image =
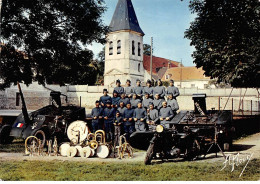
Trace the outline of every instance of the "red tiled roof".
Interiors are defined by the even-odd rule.
[[[171,68],[176,67],[178,67],[180,63],[175,61],[172,61],[168,59],[158,57],[154,56],[153,57],[153,66],[152,70],[153,73],[157,73],[157,68],[168,67],[168,63],[170,62],[170,66]],[[148,71],[149,73],[150,71],[150,56],[146,55],[144,55],[143,60],[144,69]]]

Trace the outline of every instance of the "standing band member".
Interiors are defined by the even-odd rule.
[[[137,108],[138,103],[142,102],[140,101],[142,100],[138,99],[136,94],[133,94],[133,96],[131,100],[130,101],[131,105],[133,109]]]
[[[113,136],[113,123],[115,115],[115,111],[116,112],[114,108],[112,108],[111,103],[111,101],[107,101],[106,104],[106,108],[105,108],[103,113],[104,123],[105,127],[106,139],[108,142],[112,140]]]
[[[138,99],[142,99],[144,92],[144,90],[142,86],[141,87],[141,82],[138,78],[136,81],[136,87],[134,88],[134,92],[137,96]]]
[[[103,93],[104,95],[100,97],[100,102],[102,107],[105,108],[106,106],[106,102],[108,101],[112,101],[112,99],[108,94],[108,93],[107,89],[103,89]]]
[[[116,114],[116,116],[114,120],[114,146],[118,146],[119,144],[119,137],[121,136],[121,132],[123,121],[122,114],[121,116],[120,112],[117,111]]]
[[[155,99],[153,100],[154,108],[158,110],[160,110],[162,107],[162,102],[165,100],[161,99],[160,100],[159,94],[155,94]]]
[[[97,100],[95,104],[96,106],[96,107],[92,109],[91,113],[92,121],[92,130],[93,128],[92,132],[96,132],[98,130],[102,129],[102,124],[101,124],[102,122],[101,121],[103,117],[102,118],[103,112],[103,108],[100,107],[100,102],[98,101]]]
[[[134,89],[131,85],[131,81],[129,80],[126,81],[126,86],[124,90],[125,93],[127,98],[132,98],[132,94],[134,93]]]
[[[124,113],[124,112],[126,109],[124,102],[120,102],[119,104],[119,108],[118,106],[117,110],[121,115],[122,117]]]
[[[118,93],[114,91],[112,101],[112,106],[113,108],[117,108],[119,105],[119,100],[122,98],[118,97]]]
[[[178,88],[174,86],[174,81],[172,80],[170,80],[170,85],[167,89],[167,92],[168,98],[171,93],[172,95],[172,100],[176,109],[177,109],[178,111],[179,107],[177,100],[177,97],[180,95],[179,90]]]
[[[132,109],[131,105],[129,102],[126,106],[127,109],[124,112],[123,118],[124,124],[124,132],[126,133],[126,137],[128,141],[130,136],[135,130],[134,123],[133,124],[134,109]]]
[[[124,89],[121,85],[121,81],[118,79],[116,82],[116,87],[114,89],[113,93],[115,92],[120,96],[123,92],[124,94]]]
[[[162,83],[161,79],[158,80],[158,84],[155,88],[154,86],[153,92],[154,96],[155,94],[159,94],[159,98],[162,99],[164,99],[166,92],[165,93],[165,88],[162,84]]]
[[[149,99],[149,95],[146,91],[144,98],[142,102],[142,104],[145,109],[149,109],[149,104],[154,101],[150,98]]]
[[[154,107],[153,103],[150,103],[149,106],[149,108],[147,116],[147,123],[150,131],[151,130],[155,130],[157,124],[159,124],[159,114],[157,109],[154,109]]]
[[[173,112],[170,107],[167,107],[167,102],[165,101],[163,102],[163,106],[160,110],[159,116],[161,121],[161,125],[162,125],[166,128],[170,128],[170,121],[174,116]]]
[[[153,89],[151,81],[148,79],[146,83],[146,87],[144,87],[144,93],[148,93],[150,99],[151,97],[153,100]]]
[[[146,131],[146,122],[145,124],[146,118],[146,108],[145,110],[142,106],[142,104],[140,101],[138,104],[138,109],[137,107],[134,111],[134,115],[135,127],[136,131],[142,132]]]
[[[121,100],[120,98],[119,103],[124,102],[122,103],[126,104],[130,102],[130,100],[128,97],[127,99],[125,93],[122,93],[121,96]]]

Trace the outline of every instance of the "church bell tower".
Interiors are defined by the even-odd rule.
[[[107,36],[107,42],[105,48],[105,62],[104,85],[114,86],[117,79],[120,79],[123,85],[128,78],[135,84],[136,79],[144,80],[143,54],[143,39],[144,33],[140,27],[133,5],[131,0],[118,0],[117,6],[110,24],[110,31]]]

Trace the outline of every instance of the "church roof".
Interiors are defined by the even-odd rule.
[[[118,0],[118,3],[115,11],[111,22],[110,25],[110,30],[111,32],[123,30],[131,30],[142,34],[143,36],[144,34],[144,33],[140,27],[138,21],[133,5],[131,1],[132,0]]]

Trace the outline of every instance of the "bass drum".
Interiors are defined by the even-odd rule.
[[[88,145],[87,147],[83,147],[81,150],[80,155],[82,158],[89,158],[91,156],[92,152],[90,147]]]
[[[110,152],[109,148],[107,148],[109,147],[105,145],[102,145],[98,146],[98,147],[96,151],[97,156],[100,158],[107,158],[109,156]]]
[[[67,149],[67,157],[71,157],[71,158],[76,156],[77,152],[77,148],[73,146]]]
[[[66,157],[67,157],[67,151],[70,147],[70,143],[64,143],[60,146],[59,151],[61,155],[61,156]]]
[[[75,146],[77,150],[77,152],[76,156],[80,157],[81,156],[81,152],[83,148],[79,145],[77,146]]]
[[[83,141],[87,138],[89,131],[89,129],[86,123],[87,122],[81,121],[76,121],[72,122],[69,126],[67,130],[67,135],[70,141],[74,140],[75,143],[77,142],[78,143],[82,142]],[[75,139],[77,141],[75,142]]]

